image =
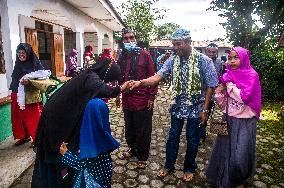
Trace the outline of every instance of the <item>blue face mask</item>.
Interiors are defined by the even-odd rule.
[[[135,42],[130,42],[128,43],[122,43],[124,44],[124,48],[128,51],[130,52],[134,52],[140,50],[140,49],[141,48],[137,47],[137,43]]]

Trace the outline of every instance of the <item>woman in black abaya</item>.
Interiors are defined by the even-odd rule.
[[[61,156],[58,150],[63,142],[68,143],[68,149],[72,152],[78,151],[79,147],[80,131],[84,110],[88,101],[94,98],[110,98],[118,96],[118,95],[129,87],[127,82],[121,86],[111,87],[106,84],[107,83],[121,80],[121,74],[119,66],[111,62],[110,59],[102,59],[100,63],[95,64],[91,67],[70,80],[51,96],[45,105],[40,119],[37,131],[35,143],[36,157],[32,181],[32,188],[52,188],[71,187],[72,180],[64,179],[62,177],[66,175],[65,171],[65,167],[62,167],[60,162]],[[72,175],[67,176],[72,178]]]

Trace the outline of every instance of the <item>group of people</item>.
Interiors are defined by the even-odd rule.
[[[25,115],[19,115],[13,119],[22,122],[22,135],[14,133],[15,139],[26,141],[29,136],[33,138],[36,154],[36,158],[31,187],[38,188],[69,187],[111,187],[112,163],[110,153],[119,147],[119,143],[112,137],[109,120],[109,110],[104,98],[115,98],[116,105],[122,105],[125,124],[125,137],[129,150],[122,153],[122,158],[126,160],[132,157],[137,157],[137,169],[146,169],[150,149],[154,101],[158,90],[157,84],[169,75],[172,82],[172,93],[169,111],[171,116],[170,128],[166,146],[166,159],[164,167],[156,174],[162,178],[174,171],[179,148],[180,137],[184,123],[186,121],[186,136],[187,144],[183,172],[183,181],[192,181],[197,168],[196,158],[201,136],[207,121],[214,95],[217,103],[227,112],[229,134],[225,136],[217,135],[206,173],[209,184],[219,187],[245,187],[246,180],[253,175],[255,160],[256,123],[260,115],[261,107],[261,89],[258,75],[255,70],[251,67],[248,50],[240,47],[233,47],[229,54],[225,74],[222,73],[222,67],[211,54],[216,53],[217,47],[213,45],[207,46],[208,56],[199,53],[191,45],[191,39],[190,32],[184,29],[177,29],[172,36],[174,54],[165,61],[159,71],[155,74],[155,65],[148,51],[137,46],[134,30],[126,28],[122,30],[123,49],[116,63],[107,55],[103,55],[98,58],[97,62],[70,80],[52,95],[43,108],[41,103],[35,103],[36,113],[42,113],[34,122],[38,125],[30,125]],[[21,44],[17,49],[18,55],[13,74],[11,88],[15,96],[20,78],[25,74],[41,68],[30,46]],[[27,105],[25,111],[17,109],[17,113],[30,113]],[[12,118],[12,126],[17,125]],[[15,112],[17,102],[12,108]],[[26,54],[26,59],[20,54]],[[17,100],[14,96],[12,103]],[[30,127],[34,127],[32,132]]]
[[[97,59],[93,51],[93,47],[91,45],[87,45],[85,48],[85,51],[83,56],[83,60],[84,62],[82,67],[81,68],[78,64],[78,52],[76,49],[72,49],[68,56],[66,63],[66,67],[65,74],[67,77],[74,77],[78,75],[82,70],[87,69],[96,63]],[[112,58],[112,49],[110,48],[104,48],[102,52],[98,58],[100,58],[100,56],[107,56],[111,58]]]

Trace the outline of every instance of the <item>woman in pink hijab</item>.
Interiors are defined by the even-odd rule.
[[[229,134],[226,136],[217,135],[217,136],[206,173],[208,182],[213,185],[219,187],[234,188],[232,187],[245,188],[246,180],[254,174],[255,166],[256,129],[261,110],[261,87],[258,73],[250,65],[249,51],[241,47],[234,47],[231,51],[228,57],[228,61],[226,73],[220,77],[221,84],[216,88],[215,95],[216,101],[219,106],[223,107],[225,113],[226,112],[227,100],[228,97],[228,114],[227,118]]]
[[[78,51],[76,49],[72,49],[72,50],[69,54],[68,58],[66,62],[66,70],[65,72],[66,76],[70,77],[74,77],[78,75],[80,71],[77,63],[77,59]]]

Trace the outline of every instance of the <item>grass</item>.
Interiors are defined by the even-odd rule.
[[[283,111],[284,101],[265,101],[262,108],[261,119],[258,123],[257,149],[257,168],[262,168],[264,171],[258,174],[258,180],[262,181],[268,185],[279,185],[280,183],[284,184],[284,143],[283,139],[284,133],[284,121],[282,116],[281,118],[281,109]],[[260,166],[262,164],[266,164],[272,167],[272,169],[266,169]]]

